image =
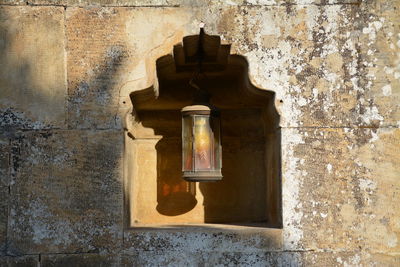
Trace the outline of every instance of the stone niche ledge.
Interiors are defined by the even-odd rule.
[[[241,226],[222,224],[199,224],[197,225],[169,225],[139,226],[125,230],[124,237],[124,251],[128,253],[140,250],[151,250],[156,247],[161,251],[165,250],[172,251],[180,250],[197,252],[200,251],[230,251],[253,252],[278,251],[283,250],[283,230],[270,228],[250,226]]]

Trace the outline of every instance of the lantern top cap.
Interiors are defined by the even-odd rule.
[[[210,111],[212,110],[211,107],[204,105],[190,105],[192,106],[188,106],[184,107],[181,111],[183,112],[196,111]]]
[[[201,104],[197,104],[199,105],[193,105],[184,107],[181,111],[184,114],[204,114],[202,115],[211,114],[219,114],[219,110],[216,108],[212,106],[207,104],[203,105]]]

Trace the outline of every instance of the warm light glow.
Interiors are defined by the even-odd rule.
[[[194,133],[195,141],[195,149],[196,169],[202,170],[203,169],[211,169],[211,144],[210,131],[208,122],[208,118],[200,117],[196,116],[195,123],[195,129]]]

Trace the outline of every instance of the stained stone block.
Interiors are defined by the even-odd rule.
[[[357,51],[356,44],[353,39],[357,30],[350,21],[355,21],[357,10],[353,5],[333,5],[324,7],[323,11],[317,5],[291,6],[290,14],[284,6],[263,8],[253,7],[242,7],[235,10],[226,8],[221,10],[218,22],[218,30],[222,32],[226,42],[231,43],[233,52],[243,55],[249,60],[250,78],[256,86],[276,92],[276,105],[281,114],[281,126],[348,125],[353,123],[358,115],[352,111],[357,104],[357,99],[353,94],[354,89],[350,82],[351,77],[343,77],[345,72],[351,71],[352,75],[356,76]],[[334,27],[325,21],[334,21]],[[345,43],[348,50],[341,50]],[[347,79],[348,85],[344,85]]]
[[[0,6],[0,61],[2,65],[0,69],[0,126],[10,126],[20,128],[62,127],[65,123],[65,105],[66,85],[65,62],[64,23],[64,8],[58,7]]]
[[[334,129],[283,129],[283,140],[296,140],[283,142],[283,202],[285,241],[285,246],[292,247],[301,247],[309,249],[344,250],[350,250],[367,249],[371,251],[381,251],[394,252],[398,250],[400,245],[398,239],[400,232],[400,228],[397,222],[400,217],[400,213],[396,206],[400,199],[400,159],[397,152],[400,148],[400,129],[357,129],[338,128]]]
[[[243,6],[235,9],[227,7],[216,10],[210,9],[208,15],[213,21],[206,20],[206,24],[217,25],[212,31],[223,36],[225,42],[232,44],[232,52],[246,56],[249,62],[250,75],[252,82],[259,87],[275,91],[277,99],[276,104],[281,113],[281,125],[293,127],[303,126],[307,127],[314,126],[352,126],[356,125],[371,126],[382,125],[380,126],[397,125],[398,102],[397,97],[398,85],[396,80],[391,80],[392,95],[383,95],[381,89],[385,84],[379,87],[379,94],[373,93],[373,85],[379,82],[375,78],[380,68],[372,71],[368,80],[364,64],[373,66],[377,58],[384,56],[389,66],[396,66],[398,48],[395,43],[398,30],[391,21],[396,21],[396,11],[373,15],[383,20],[371,25],[380,25],[383,31],[380,35],[391,36],[391,50],[384,45],[379,45],[380,50],[363,51],[369,42],[360,41],[359,37],[364,35],[361,25],[365,23],[363,18],[374,14],[361,9],[356,5],[328,5],[322,9],[316,5],[294,5],[288,14],[285,6],[261,8]],[[371,53],[371,58],[359,61],[365,53]],[[383,38],[373,37],[373,42],[382,42]]]
[[[10,248],[16,253],[47,253],[107,251],[113,250],[119,247],[122,240],[122,190],[120,168],[122,141],[122,133],[115,131],[58,131],[54,132],[27,132],[22,134],[20,146],[20,165],[17,169],[15,183],[11,189],[11,215],[9,229]]]
[[[400,26],[400,19],[398,12],[400,5],[400,1],[374,1],[369,4],[365,3],[360,6],[362,17],[362,23],[360,26],[360,37],[359,39],[362,44],[360,47],[360,68],[359,73],[361,81],[358,97],[363,104],[359,110],[361,114],[361,122],[363,125],[374,124],[389,126],[400,126],[400,85]]]

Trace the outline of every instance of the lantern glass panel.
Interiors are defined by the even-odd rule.
[[[182,170],[185,171],[191,171],[193,168],[193,131],[192,133],[193,117],[191,116],[184,116],[182,120],[182,153]]]
[[[214,142],[214,138],[213,133],[210,126],[210,120],[209,115],[194,115],[194,145],[195,167],[195,171],[202,170],[210,170],[214,169],[214,150],[213,146]]]

